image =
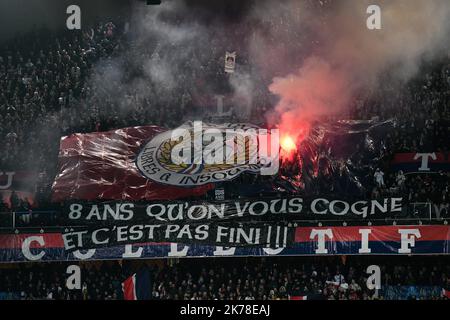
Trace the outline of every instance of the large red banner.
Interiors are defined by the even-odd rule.
[[[145,143],[158,134],[167,130],[156,126],[144,126],[140,127],[133,127],[104,132],[99,132],[84,134],[74,134],[61,138],[59,157],[58,172],[53,185],[53,201],[58,202],[68,200],[167,200],[203,195],[212,188],[210,184],[188,188],[183,188],[161,184],[144,177],[136,166],[135,162],[139,152]]]

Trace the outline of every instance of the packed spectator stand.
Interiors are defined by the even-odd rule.
[[[173,94],[172,101],[163,106],[154,106],[150,100],[142,101],[126,88],[117,89],[131,98],[126,116],[114,100],[105,100],[101,88],[92,88],[89,78],[95,62],[106,61],[117,55],[129,45],[123,33],[123,24],[100,23],[88,32],[65,32],[57,34],[41,30],[12,39],[1,47],[0,62],[1,77],[0,116],[0,135],[4,149],[0,157],[0,167],[3,171],[29,169],[39,172],[36,201],[45,208],[49,199],[52,180],[55,174],[60,137],[71,133],[101,131],[134,125],[151,124],[172,128],[183,123],[186,112],[178,112],[177,107],[192,108],[192,101],[185,103],[187,92],[181,92],[179,97]],[[449,152],[448,141],[450,112],[448,108],[450,89],[450,63],[446,59],[424,67],[423,76],[405,85],[402,90],[393,92],[390,87],[362,95],[355,100],[348,115],[349,119],[395,119],[397,128],[379,147],[378,163],[373,164],[367,169],[369,197],[375,198],[384,195],[401,193],[410,202],[429,202],[440,205],[444,216],[448,213],[449,185],[449,173],[413,175],[404,175],[400,172],[391,172],[388,163],[395,152]],[[0,208],[18,211],[34,209],[27,199],[17,199],[12,194],[10,204],[1,203]],[[262,96],[253,107],[252,115],[260,115],[270,108],[270,98],[264,106],[259,102],[268,95],[266,84],[262,82],[258,92]],[[281,173],[295,176],[300,169],[297,163],[283,165]],[[261,177],[244,176],[232,183],[248,182]],[[212,74],[221,67],[214,58],[209,65]],[[377,172],[382,172],[383,178],[377,180]],[[356,157],[352,162],[356,166],[360,165]],[[317,193],[327,191],[325,182],[325,190],[318,188]],[[130,70],[130,80],[134,76]]]
[[[107,22],[96,25],[91,32],[70,32],[54,33],[43,30],[17,37],[0,47],[0,143],[3,147],[0,156],[1,171],[32,170],[39,172],[36,190],[36,203],[32,204],[13,193],[8,204],[0,200],[0,212],[49,212],[55,218],[55,204],[49,204],[51,186],[56,170],[60,137],[71,133],[101,131],[130,126],[152,124],[173,128],[183,123],[185,111],[194,106],[188,91],[175,95],[163,107],[146,100],[142,101],[131,92],[120,92],[131,98],[126,117],[114,100],[103,100],[102,88],[91,87],[89,79],[93,66],[100,61],[107,61],[128,47],[123,24]],[[443,299],[439,289],[449,288],[450,274],[447,258],[426,258],[424,263],[411,259],[379,262],[387,272],[383,282],[393,289],[378,294],[365,288],[366,275],[362,273],[361,261],[355,257],[346,262],[333,260],[303,260],[299,258],[234,259],[205,260],[205,265],[199,269],[192,260],[149,262],[153,277],[153,298],[197,300],[208,299],[274,300],[306,295],[319,295],[325,299],[345,300],[374,299]],[[395,119],[397,130],[378,146],[379,153],[378,162],[367,169],[369,197],[374,199],[388,195],[401,195],[410,203],[431,203],[439,206],[442,218],[449,217],[450,174],[442,172],[438,174],[406,174],[391,171],[387,163],[396,152],[449,152],[450,103],[450,58],[423,67],[421,76],[395,91],[388,87],[367,93],[354,100],[346,119],[369,120],[377,116],[379,120]],[[65,289],[65,263],[38,263],[20,267],[7,265],[0,268],[0,291],[3,298],[32,299],[121,299],[121,283],[124,278],[122,261],[88,262],[83,268],[86,272],[82,290],[74,292]],[[267,84],[262,80],[251,114],[256,124],[264,123],[263,114],[273,106],[268,100]],[[402,295],[394,287],[412,285],[429,287],[418,297],[411,293]],[[31,222],[25,218],[17,222],[18,226],[47,226],[48,220],[45,214],[38,215]],[[221,68],[216,58],[210,58],[208,78],[223,77],[215,71]],[[300,169],[297,164],[286,164],[282,169],[282,174],[296,175]],[[248,183],[261,178],[244,175],[232,183]]]
[[[397,257],[387,260],[382,257],[344,257],[309,257],[227,258],[205,259],[199,268],[197,259],[129,261],[110,261],[86,262],[81,265],[82,275],[82,288],[78,290],[67,290],[66,285],[65,271],[69,263],[32,263],[24,265],[3,266],[0,270],[0,293],[2,299],[43,300],[51,299],[60,300],[112,300],[123,299],[122,282],[132,272],[146,267],[151,273],[152,299],[171,300],[287,300],[305,296],[310,299],[341,300],[437,300],[447,299],[441,292],[450,285],[448,257]],[[366,283],[368,276],[365,270],[372,264],[380,265],[382,276],[382,290],[368,290]]]

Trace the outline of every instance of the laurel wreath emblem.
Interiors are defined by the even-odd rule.
[[[182,141],[177,141],[168,139],[161,144],[156,157],[159,163],[166,169],[173,172],[180,173],[184,172],[188,170],[196,170],[201,169],[202,172],[209,173],[230,169],[237,166],[235,164],[208,164],[204,163],[200,164],[188,164],[184,163],[178,164],[173,163],[171,159],[171,152],[174,147]],[[245,143],[245,151],[244,155],[249,155],[249,143]],[[238,164],[238,155],[234,153],[233,158],[234,158],[233,162]],[[193,140],[193,135],[191,132],[191,137]],[[235,138],[235,144],[237,139]]]

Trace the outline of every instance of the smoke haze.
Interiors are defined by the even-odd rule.
[[[101,66],[101,78],[94,73],[93,80],[97,79],[96,86],[110,85],[109,94],[116,92],[115,99],[121,99],[122,91],[115,88],[118,81],[126,91],[133,90],[163,106],[167,101],[166,97],[173,92],[198,92],[211,97],[224,91],[232,96],[232,101],[238,114],[247,117],[260,87],[267,89],[278,98],[274,110],[266,115],[270,123],[279,126],[281,130],[298,138],[307,132],[312,121],[325,117],[346,113],[351,100],[360,92],[369,91],[379,86],[379,75],[388,72],[393,85],[410,80],[417,72],[423,61],[434,59],[448,53],[448,43],[450,8],[445,0],[423,1],[419,0],[373,1],[265,1],[248,2],[234,19],[229,18],[226,11],[216,12],[207,4],[193,6],[192,2],[166,1],[160,6],[146,11],[142,4],[135,5],[133,21],[137,31],[133,37],[133,47],[124,53],[135,68],[142,67],[143,73],[128,82],[124,81],[129,65],[123,63],[124,56],[110,62],[108,72]],[[230,77],[224,75],[222,69],[213,70],[218,81],[209,81],[206,76],[223,61],[225,51],[237,51],[237,72]],[[365,26],[369,15],[366,11],[370,4],[377,4],[381,7],[382,30],[370,30]],[[153,83],[158,89],[148,89],[148,83]],[[200,84],[195,80],[203,77],[204,81]],[[227,8],[224,4],[218,4],[218,8]]]

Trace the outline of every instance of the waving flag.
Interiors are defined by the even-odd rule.
[[[445,298],[450,299],[450,290],[447,290],[443,288],[442,291],[442,292],[443,297],[447,297]]]
[[[151,286],[150,275],[147,269],[144,269],[139,272],[134,274],[125,280],[122,284],[122,288],[123,292],[124,300],[151,300]]]
[[[226,52],[225,59],[225,72],[228,73],[234,73],[235,71],[236,56],[236,52]]]

